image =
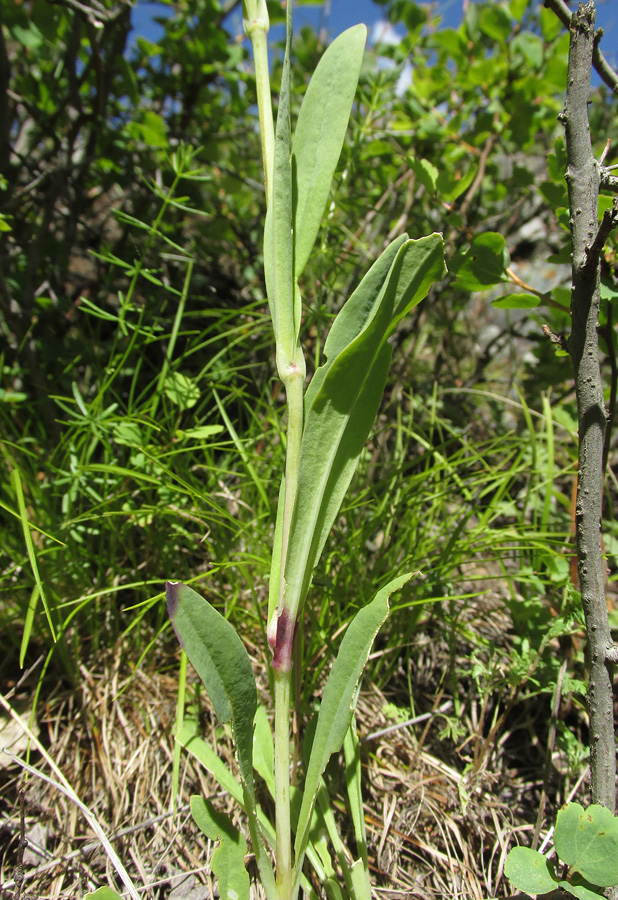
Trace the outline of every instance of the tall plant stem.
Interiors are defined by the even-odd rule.
[[[291,900],[294,875],[292,868],[292,843],[290,809],[290,703],[292,677],[292,649],[294,641],[294,623],[290,623],[286,634],[284,656],[276,661],[281,667],[275,669],[275,758],[274,762],[276,829],[276,872],[280,900]],[[303,424],[303,401],[304,379],[300,372],[285,380],[288,410],[285,489],[282,534],[279,594],[279,603],[281,609],[285,587],[285,567],[294,503],[297,491]]]
[[[280,900],[291,900],[293,880],[292,865],[292,849],[290,807],[290,742],[289,738],[291,671],[275,671],[274,689],[275,711],[274,762],[276,821],[276,882]]]
[[[256,85],[264,177],[267,206],[270,205],[272,193],[272,182],[274,159],[274,128],[270,84],[267,45],[267,36],[269,28],[269,18],[265,3],[259,3],[250,5],[259,7],[252,11],[253,15],[245,17],[244,22],[245,31],[252,43],[256,80]]]
[[[561,119],[565,127],[568,168],[566,176],[569,198],[572,248],[571,333],[568,344],[573,367],[577,397],[579,432],[579,471],[576,505],[576,534],[579,579],[590,655],[589,689],[591,794],[593,801],[615,812],[616,768],[616,748],[613,713],[612,639],[608,621],[600,535],[603,483],[603,438],[606,420],[597,333],[600,301],[600,281],[599,262],[602,245],[595,250],[598,222],[599,169],[592,152],[588,115],[588,105],[596,12],[593,2],[588,2],[573,13],[570,25],[570,42],[566,99]]]
[[[283,515],[281,561],[279,591],[279,603],[282,603],[285,586],[285,562],[287,557],[293,509],[297,491],[298,483],[303,426],[304,378],[304,365],[301,370],[284,380],[286,392],[288,417],[287,432],[284,508]]]

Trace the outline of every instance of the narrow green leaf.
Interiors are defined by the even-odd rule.
[[[366,27],[361,24],[348,29],[335,39],[322,56],[311,79],[301,106],[292,145],[292,158],[294,185],[294,275],[297,280],[304,269],[317,236],[326,205],[333,177],[340,155],[360,74],[367,32]]]
[[[322,776],[331,755],[341,749],[353,715],[358,685],[376,634],[386,618],[389,606],[388,599],[393,592],[400,589],[412,575],[406,574],[392,581],[382,589],[370,603],[358,612],[345,633],[325,687],[320,707],[308,765],[302,802],[296,834],[295,851],[297,875],[298,879],[308,841],[311,817]]]
[[[271,824],[263,812],[255,803],[230,772],[209,743],[200,736],[198,724],[195,720],[185,719],[182,727],[176,736],[176,741],[188,750],[235,800],[247,814],[253,847],[263,884],[269,900],[276,897],[274,875],[271,863],[264,845],[264,835],[270,846],[275,846],[275,834]]]
[[[315,373],[308,387],[305,397],[306,410],[310,408],[317,393],[333,361],[342,352],[356,339],[368,325],[375,314],[376,308],[396,257],[408,237],[404,234],[390,244],[371,267],[355,290],[341,309],[331,327],[324,346],[326,361]]]
[[[233,797],[240,806],[244,808],[244,801],[242,787],[226,766],[210,744],[201,736],[197,720],[186,718],[176,736],[176,741],[196,758],[201,764],[217,781],[224,790]]]
[[[220,842],[211,857],[211,869],[218,881],[219,895],[222,900],[249,900],[250,884],[249,876],[244,864],[244,859],[247,853],[246,840],[225,814],[217,811],[209,801],[199,796],[192,796],[190,802],[193,819],[204,834],[211,840]]]
[[[194,754],[242,806],[248,818],[251,837],[263,885],[269,900],[277,896],[272,865],[264,847],[263,833],[259,825],[265,821],[258,810],[255,794],[253,774],[253,723],[257,707],[257,693],[250,661],[242,642],[229,622],[202,597],[186,585],[168,582],[166,586],[167,610],[179,641],[204,684],[215,709],[216,715],[222,723],[231,721],[243,787],[242,791],[208,744],[191,731],[191,726],[185,722],[176,738]]]
[[[505,874],[515,886],[521,890],[536,894],[541,893],[546,893],[553,890],[557,887],[557,879],[549,861],[541,854],[529,847],[515,847],[508,853],[505,865]]]
[[[344,741],[344,752],[346,768],[346,784],[350,811],[354,829],[357,851],[359,857],[352,866],[350,872],[357,900],[371,900],[371,891],[364,810],[362,798],[361,775],[360,746],[353,717]]]
[[[162,483],[160,477],[154,477],[134,469],[116,465],[101,463],[88,463],[87,465],[78,467],[78,472],[91,473],[99,473],[111,475],[116,480],[122,477],[126,477],[139,482],[140,481],[158,486]]]
[[[21,525],[28,556],[35,582],[35,587],[32,592],[22,638],[20,650],[20,666],[23,667],[26,653],[34,620],[34,614],[39,597],[44,607],[52,639],[56,643],[56,636],[49,605],[39,570],[37,558],[22,486],[20,471],[16,468],[11,468],[10,473],[11,485],[17,501]]]
[[[264,263],[266,287],[278,352],[288,359],[292,358],[300,327],[300,298],[295,291],[293,273],[291,129],[290,108],[291,81],[290,66],[291,29],[288,27],[275,135],[272,194],[266,217],[264,235]]]

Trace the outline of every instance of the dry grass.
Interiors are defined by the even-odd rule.
[[[543,699],[544,716],[528,706],[509,705],[507,693],[480,704],[478,692],[461,688],[458,698],[448,694],[442,674],[449,663],[449,648],[424,634],[409,655],[414,660],[416,719],[411,723],[394,725],[385,713],[386,703],[408,704],[408,682],[394,678],[385,692],[370,684],[361,695],[357,717],[362,744],[370,862],[376,898],[479,900],[510,895],[502,875],[505,857],[515,834],[522,843],[531,843],[542,787],[547,698]],[[210,844],[194,826],[187,806],[190,794],[200,792],[231,812],[231,802],[192,758],[182,754],[179,808],[174,809],[172,798],[172,739],[176,700],[175,667],[167,674],[131,672],[122,646],[102,658],[97,669],[82,669],[82,684],[76,692],[59,687],[47,697],[39,719],[40,741],[82,802],[90,807],[144,897],[174,900],[204,900],[218,896],[209,875]],[[119,885],[109,861],[79,808],[53,785],[31,774],[27,778],[16,762],[0,772],[2,783],[2,898],[13,896],[19,837],[18,789],[24,788],[25,828],[30,844],[25,856],[23,898],[76,900],[100,884]],[[440,733],[446,719],[455,709],[466,737],[455,740]],[[485,608],[484,629],[491,631],[505,628],[498,611]],[[54,778],[42,756],[34,749],[30,764]],[[174,650],[170,643],[168,656],[160,658],[159,672],[168,670]],[[229,763],[233,758],[232,747],[224,741],[216,744]],[[205,699],[204,727],[215,733]],[[343,828],[347,820],[343,799],[337,802]],[[256,899],[263,895],[255,883],[251,891]],[[260,669],[258,684],[266,683]],[[480,612],[470,608],[471,620]]]

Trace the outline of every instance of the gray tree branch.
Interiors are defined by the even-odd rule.
[[[613,644],[608,621],[600,533],[603,481],[603,439],[606,420],[597,333],[600,301],[600,255],[603,247],[598,222],[599,167],[593,155],[589,129],[588,108],[591,69],[595,40],[594,26],[596,15],[594,2],[579,7],[570,20],[570,42],[566,99],[561,119],[565,127],[568,168],[566,176],[569,196],[572,255],[571,317],[572,329],[568,344],[573,366],[577,396],[579,429],[579,471],[576,507],[576,529],[578,569],[590,657],[589,695],[591,792],[593,801],[615,812],[616,754],[613,711],[612,666],[609,657]]]

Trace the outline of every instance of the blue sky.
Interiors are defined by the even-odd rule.
[[[372,0],[327,0],[327,2],[313,6],[296,6],[294,14],[295,29],[307,24],[315,28],[325,27],[332,38],[354,24],[364,22],[370,29],[384,17],[384,10]],[[597,14],[597,26],[605,29],[601,47],[613,66],[618,66],[618,0],[596,0]],[[149,0],[137,0],[133,14],[134,32],[155,42],[160,32],[152,17],[165,15],[165,5]],[[436,6],[444,26],[458,27],[463,14],[463,0],[438,0]],[[229,17],[229,28],[234,31],[243,31],[240,8]],[[280,38],[280,32],[274,30],[274,39]],[[598,84],[598,79],[593,72],[593,82]]]

